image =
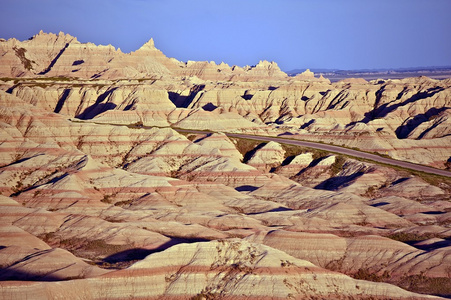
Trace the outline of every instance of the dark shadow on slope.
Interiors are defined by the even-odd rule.
[[[55,113],[59,113],[63,107],[65,102],[70,94],[71,90],[72,89],[65,89],[61,95],[54,110]]]
[[[55,57],[51,62],[49,66],[43,71],[39,73],[39,75],[43,75],[49,72],[56,63],[61,56],[64,52],[69,46],[71,44],[67,43],[65,45]]]
[[[294,210],[289,208],[283,207],[278,207],[267,211],[263,211],[254,213],[249,213],[246,215],[256,215],[266,213],[275,212],[279,212],[292,211]]]
[[[171,102],[177,107],[184,107],[186,100],[189,96],[183,96],[176,92],[168,91],[168,95]]]
[[[80,65],[84,63],[84,60],[77,60],[73,62],[72,66],[76,66]]]
[[[426,134],[437,127],[437,126],[441,124],[443,122],[436,122],[436,123],[432,125],[432,126],[428,128],[424,131],[418,136],[417,140],[419,140],[423,139]],[[442,137],[446,136],[448,135],[445,135]]]
[[[435,116],[448,109],[450,108],[446,107],[443,107],[438,109],[434,107],[434,108],[429,109],[428,111],[423,114],[416,115],[415,117],[409,120],[404,124],[398,127],[395,131],[396,134],[399,139],[402,139],[407,138],[410,133],[421,124],[429,121],[431,117]],[[419,138],[423,136],[429,131],[434,128],[430,128],[428,129],[422,133]],[[432,127],[436,127],[438,125],[436,125]]]
[[[243,192],[250,192],[254,191],[258,189],[258,187],[249,185],[241,185],[243,186],[239,186],[235,188],[236,191]]]
[[[356,173],[346,176],[338,176],[330,178],[322,182],[313,188],[316,189],[328,190],[332,191],[347,187],[348,186],[352,184],[357,178],[362,176],[365,172],[356,172]]]
[[[32,156],[19,159],[9,164],[2,167],[2,168],[10,166],[21,163],[23,162],[39,156],[46,155],[42,153],[38,154]]]
[[[117,264],[132,263],[145,258],[149,255],[154,253],[161,252],[169,248],[178,244],[196,243],[201,242],[207,242],[211,240],[199,238],[188,239],[180,238],[171,238],[171,240],[165,243],[154,249],[134,248],[119,252],[111,255],[101,260],[105,263],[110,264]]]
[[[250,151],[249,151],[245,154],[243,159],[243,163],[247,163],[252,157],[256,152],[256,151],[260,149],[268,143],[265,142],[263,143],[261,143],[254,148]]]
[[[42,272],[37,266],[35,270],[29,271],[20,270],[21,266],[17,267],[18,265],[25,264],[24,266],[26,267],[28,261],[40,256],[48,253],[53,251],[53,249],[47,249],[43,250],[39,250],[24,257],[5,268],[0,269],[0,281],[10,280],[31,281],[60,281],[62,280],[73,279],[61,276],[55,276],[54,274],[56,271],[64,269],[71,265],[68,265],[59,269],[52,269],[47,272]],[[7,247],[2,246],[2,250]]]
[[[372,204],[369,206],[375,207],[379,207],[384,206],[390,204],[389,202],[381,202],[373,204]]]
[[[83,119],[91,119],[107,110],[111,110],[115,108],[117,104],[111,103],[101,103],[104,101],[117,89],[117,87],[113,87],[115,88],[109,89],[100,95],[99,95],[94,104],[88,107],[80,114],[76,116],[76,118]]]
[[[252,94],[246,94],[246,93],[240,97],[247,101],[252,99],[254,95]]]
[[[37,187],[33,185],[31,186],[15,192],[9,195],[9,197],[16,197],[20,195],[22,193],[32,190],[36,188]],[[63,175],[55,177],[47,182],[44,183],[46,184],[51,184],[55,183],[69,175],[68,173],[64,173]],[[41,180],[43,180],[48,177],[52,176],[51,173],[50,175]]]
[[[187,108],[192,102],[196,96],[199,92],[205,89],[205,84],[200,84],[202,85],[196,85],[191,88],[188,96],[183,96],[179,93],[170,91],[168,91],[169,99],[179,108]]]
[[[203,106],[202,107],[203,110],[208,111],[210,112],[216,110],[214,109],[218,108],[217,106],[210,102],[208,103]]]
[[[312,168],[317,166],[319,162],[326,158],[328,156],[323,156],[313,160],[309,165],[301,170],[300,171],[300,172],[295,175],[299,175],[303,173]]]
[[[129,104],[125,106],[124,111],[127,111],[132,110],[136,103],[136,100],[133,100],[131,104],[130,102]]]
[[[19,83],[17,84],[15,84],[6,90],[6,93],[12,94],[13,90],[21,84]]]
[[[313,119],[309,121],[308,122],[303,124],[303,125],[300,126],[300,129],[304,129],[306,128],[315,122],[315,119]]]
[[[346,88],[345,90],[341,90],[332,100],[328,106],[326,110],[333,110],[335,109],[345,100],[345,104],[341,105],[341,109],[343,109],[349,101],[347,101],[344,99],[346,99],[349,93],[349,92]],[[327,89],[327,94],[332,92],[333,91],[329,89],[328,91]]]
[[[417,93],[408,99],[403,102],[399,103],[392,104],[390,103],[386,103],[380,106],[377,105],[380,101],[384,87],[376,92],[376,100],[374,109],[364,114],[365,117],[359,122],[368,123],[368,122],[377,118],[383,118],[400,107],[401,107],[425,98],[431,97],[445,89],[442,87],[437,87],[431,88],[426,91]],[[353,122],[347,125],[352,125],[357,122]]]
[[[391,183],[391,186],[398,184],[399,184],[410,179],[409,177],[405,177],[398,179]]]
[[[416,248],[421,250],[428,251],[434,250],[440,248],[448,247],[451,246],[451,240],[442,240],[430,244],[420,245],[418,245],[418,242],[414,242],[410,243],[410,245]]]
[[[193,143],[198,143],[207,138],[211,136],[212,136],[213,133],[208,133],[203,136],[197,139],[193,140]]]
[[[290,132],[286,132],[276,135],[279,137],[287,136],[291,136],[296,135],[294,133]]]
[[[427,212],[422,212],[422,214],[431,215],[439,215],[447,213],[443,211],[425,211]]]
[[[0,269],[0,281],[27,281],[50,282],[61,281],[66,280],[73,279],[75,278],[66,278],[52,275],[48,275],[37,272],[28,272],[24,271],[5,268],[6,269]]]
[[[281,164],[281,166],[285,166],[290,164],[296,156],[297,155],[293,155],[289,156],[286,158],[284,160]]]

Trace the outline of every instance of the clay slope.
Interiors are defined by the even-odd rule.
[[[193,108],[220,107],[225,110],[237,112],[244,117],[271,125],[281,134],[288,133],[290,138],[294,138],[331,143],[389,155],[395,158],[444,168],[451,155],[449,147],[450,129],[448,117],[451,105],[450,80],[439,81],[426,78],[416,78],[400,80],[376,81],[369,83],[331,83],[299,80],[294,78],[286,82],[278,82],[277,86],[263,85],[235,84],[226,88],[219,86],[204,89],[183,103],[184,107]]]
[[[373,299],[433,299],[434,297],[420,296],[386,284],[355,280],[343,275],[320,268],[306,261],[294,258],[280,251],[264,246],[236,240],[230,240],[179,246],[151,256],[123,271],[113,272],[98,278],[66,282],[57,285],[52,283],[20,284],[8,287],[3,286],[1,290],[2,295],[14,299],[31,296],[43,298],[56,297],[94,299],[102,299],[109,298],[122,299],[130,297],[152,299],[285,299],[315,299],[319,297],[323,299],[355,299],[371,297]]]
[[[0,290],[2,299],[73,298],[96,299],[113,298],[198,299],[226,298],[365,299],[424,299],[450,295],[451,182],[445,178],[427,176],[311,149],[230,137],[223,133],[179,131],[176,127],[287,136],[343,144],[445,168],[449,155],[449,80],[439,81],[423,78],[393,81],[355,81],[332,83],[309,72],[289,79],[272,63],[262,62],[255,67],[231,68],[224,64],[189,62],[185,64],[165,57],[151,41],[134,53],[125,54],[113,48],[80,43],[67,34],[51,35],[41,33],[28,41],[0,41],[6,54],[0,59],[10,59],[0,68],[13,77],[0,80]],[[69,73],[80,74],[80,78],[71,80]]]
[[[435,279],[447,284],[447,249],[441,242],[429,242],[427,249],[416,248],[378,236],[416,236],[423,240],[448,238],[451,234],[446,225],[449,218],[449,191],[428,184],[415,177],[403,179],[403,174],[393,170],[332,156],[323,156],[300,149],[291,149],[276,143],[261,145],[243,140],[229,139],[225,134],[191,134],[184,136],[168,128],[136,128],[69,121],[59,114],[50,113],[9,94],[1,92],[1,124],[2,132],[0,180],[3,199],[1,213],[4,243],[3,279],[22,281],[15,283],[4,281],[2,294],[20,297],[18,292],[68,295],[81,284],[93,295],[100,295],[111,278],[125,278],[135,287],[150,280],[143,272],[135,275],[134,267],[98,279],[99,274],[107,272],[91,265],[107,268],[124,268],[144,258],[167,261],[153,253],[171,248],[163,254],[173,259],[175,253],[201,253],[207,244],[191,245],[185,243],[247,237],[257,245],[222,241],[223,251],[241,257],[238,267],[230,257],[221,268],[206,272],[206,280],[190,292],[193,297],[198,294],[249,295],[285,298],[288,294],[318,296],[359,298],[361,293],[379,298],[398,298],[420,297],[390,286],[354,281],[347,277],[310,265],[308,273],[289,263],[293,258],[277,259],[270,255],[264,261],[276,261],[274,267],[264,267],[233,248],[258,249],[259,253],[272,253],[273,249],[259,248],[266,244],[330,270],[337,271],[363,279],[377,278],[412,290],[445,295],[447,291],[432,286]],[[338,253],[333,255],[319,244],[312,244],[314,255],[300,255],[302,247],[295,251],[273,229],[293,232],[298,240],[333,236]],[[187,293],[184,288],[189,277],[166,281],[155,290],[133,288],[137,294],[158,297]],[[265,280],[251,280],[260,289],[249,289],[247,279],[261,272],[279,287],[270,293]],[[87,281],[66,281],[62,291],[53,284],[29,283],[38,280],[56,281],[90,277],[96,277]],[[156,285],[163,278],[178,278],[178,271],[169,268],[153,279]],[[302,173],[318,174],[315,189],[299,185],[311,182]],[[421,190],[422,204],[408,198],[415,189]],[[384,253],[385,264],[380,265],[380,258],[369,259],[375,251]],[[377,186],[371,189],[375,199],[368,199],[368,181]],[[408,285],[413,280],[421,280],[423,289]],[[328,289],[319,279],[322,275],[331,284]],[[339,173],[332,173],[338,162],[342,165]],[[344,257],[354,264],[338,264]],[[192,265],[194,269],[203,274],[204,267]],[[400,277],[398,270],[403,270],[409,277]],[[306,283],[298,286],[299,276]],[[429,266],[437,264],[433,272]],[[278,242],[272,244],[273,235]],[[276,256],[286,255],[276,251]],[[188,254],[183,259],[192,260]],[[118,289],[118,297],[124,297]],[[355,235],[360,238],[346,238]]]
[[[167,57],[155,47],[153,39],[151,39],[135,52],[124,53],[110,45],[106,46],[89,43],[81,43],[73,36],[60,32],[59,35],[41,32],[26,41],[19,41],[15,39],[0,40],[0,77],[26,77],[40,75],[48,77],[61,76],[74,78],[109,79],[151,78],[153,79],[170,76],[181,76],[196,77],[211,80],[222,80],[239,79],[243,81],[276,77],[281,78],[288,77],[274,62],[261,61],[255,66],[242,68],[235,66],[231,67],[223,63],[218,65],[213,62],[195,62],[189,61],[185,63]]]
[[[196,129],[211,129],[221,131],[240,131],[269,134],[288,134],[294,138],[326,142],[383,154],[399,159],[441,168],[449,168],[450,150],[450,80],[433,80],[425,77],[396,80],[377,80],[369,82],[358,80],[349,80],[333,83],[322,77],[317,78],[309,70],[295,77],[288,77],[273,63],[262,61],[253,67],[231,67],[223,63],[218,65],[213,62],[181,62],[166,57],[151,40],[135,52],[123,53],[112,46],[98,46],[88,43],[84,45],[68,34],[48,34],[41,32],[23,43],[14,39],[0,41],[2,89],[29,102],[52,111],[83,119],[94,119],[100,123],[129,124],[140,124],[152,126],[172,126]],[[30,76],[35,79],[18,79]]]
[[[398,159],[444,168],[448,168],[451,155],[448,145],[450,137],[449,131],[450,81],[438,81],[424,78],[363,84],[346,84],[289,80],[269,83],[253,83],[236,82],[232,84],[201,84],[187,80],[175,83],[169,80],[123,81],[90,81],[82,80],[70,82],[65,80],[45,79],[5,80],[2,89],[40,108],[81,119],[92,120],[97,123],[154,126],[170,126],[206,130],[248,132],[269,135],[278,134],[293,138],[331,143],[383,154]]]

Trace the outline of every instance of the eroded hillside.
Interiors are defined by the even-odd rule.
[[[113,47],[79,43],[72,36],[41,33],[28,41],[0,41],[1,56],[0,127],[0,205],[1,275],[0,290],[2,298],[15,299],[64,297],[86,299],[127,298],[178,298],[189,299],[238,298],[417,299],[434,298],[428,295],[449,296],[451,283],[451,182],[448,178],[416,173],[336,154],[284,144],[228,137],[224,132],[243,132],[327,142],[347,146],[441,168],[449,168],[451,80],[440,81],[424,78],[367,82],[360,80],[332,83],[309,72],[289,78],[274,63],[262,62],[254,67],[239,68],[200,62],[182,63],[164,56],[151,41],[134,53],[125,54]],[[177,128],[212,130],[216,133],[180,133]]]

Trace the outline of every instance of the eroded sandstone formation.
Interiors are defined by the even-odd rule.
[[[181,62],[168,58],[150,41],[133,53],[123,53],[114,47],[80,43],[70,35],[40,33],[27,41],[0,41],[0,166],[0,254],[1,260],[0,297],[6,299],[51,298],[98,299],[112,298],[185,299],[243,298],[268,299],[434,299],[431,295],[450,296],[451,182],[447,178],[429,176],[336,154],[277,143],[234,138],[220,132],[182,132],[178,128],[277,135],[334,143],[444,168],[449,167],[450,148],[449,115],[451,81],[422,78],[381,81],[350,80],[333,83],[308,71],[295,77],[288,77],[273,63],[262,61],[254,67],[238,67],[205,62]]]

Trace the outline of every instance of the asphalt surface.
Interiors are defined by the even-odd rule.
[[[223,132],[230,137],[252,139],[266,142],[273,141],[286,144],[312,148],[352,156],[358,158],[366,159],[385,164],[404,168],[431,174],[449,177],[451,178],[451,172],[426,166],[384,157],[378,155],[338,146],[313,142],[296,140],[279,137],[261,136],[242,134],[229,133]],[[203,131],[189,130],[183,129],[174,129],[181,132],[204,134],[209,132]]]

